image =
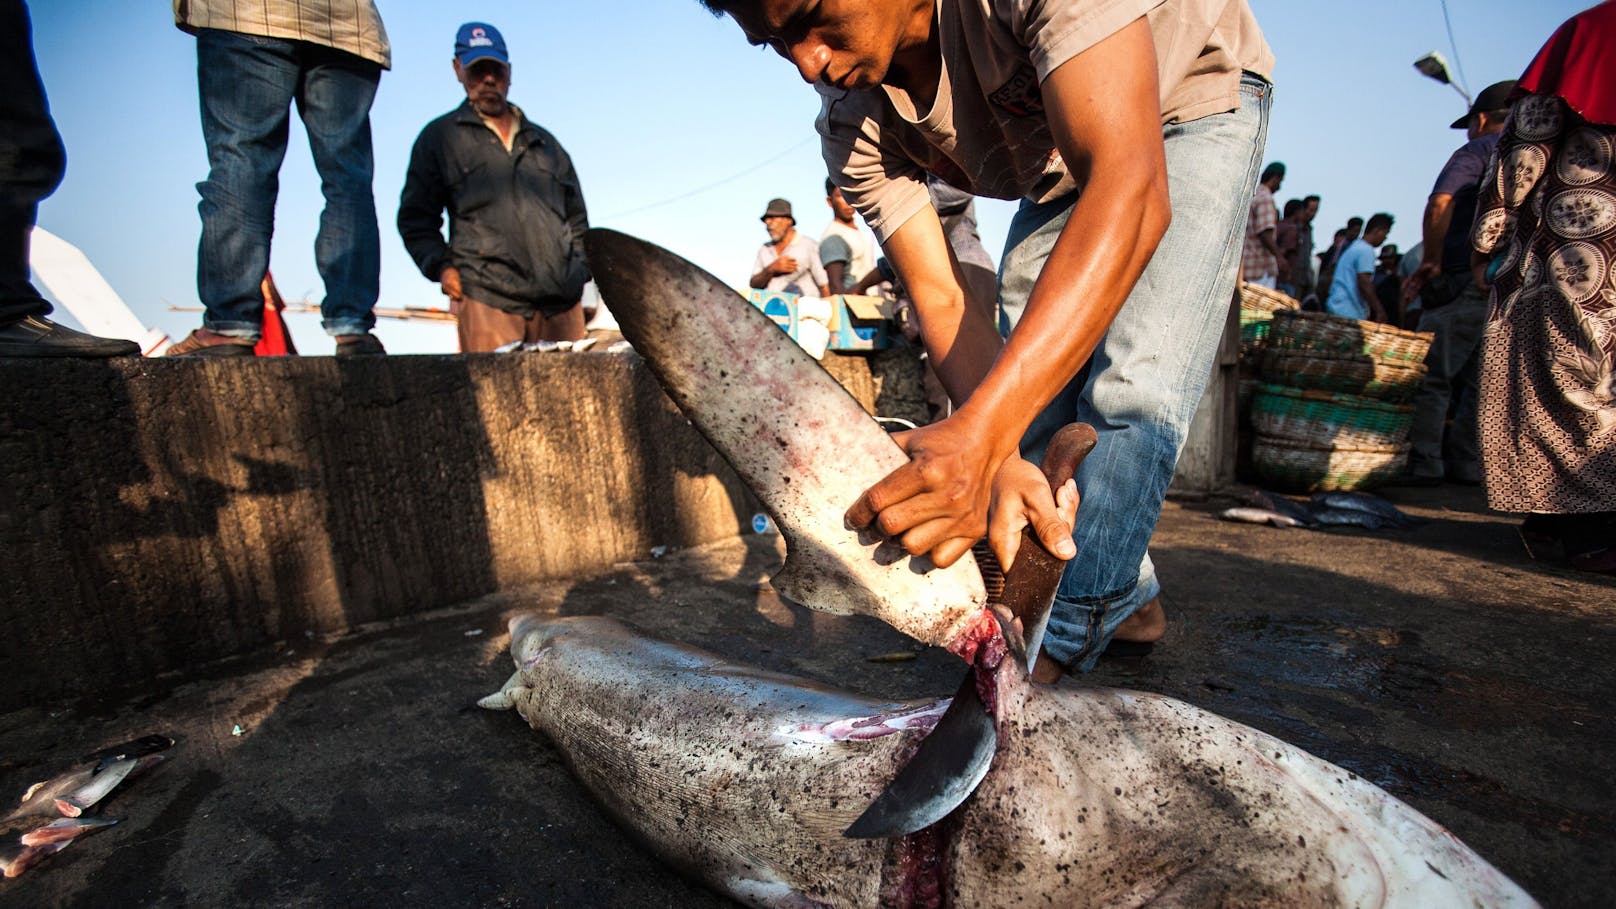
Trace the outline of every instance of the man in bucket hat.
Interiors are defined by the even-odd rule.
[[[791,204],[783,198],[774,198],[768,203],[761,217],[769,236],[769,241],[762,245],[755,259],[750,284],[752,288],[809,295],[830,296],[829,279],[819,258],[817,242],[797,232]]]

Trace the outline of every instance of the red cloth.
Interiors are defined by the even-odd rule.
[[[264,298],[263,319],[260,338],[254,348],[255,356],[274,356],[297,355],[297,350],[282,315],[285,304],[274,283],[272,274],[267,273],[261,284],[261,292]]]
[[[1606,1],[1567,20],[1540,51],[1519,80],[1518,90],[1558,96],[1588,122],[1616,126],[1616,0]]]

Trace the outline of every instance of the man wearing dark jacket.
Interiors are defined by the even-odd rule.
[[[586,336],[580,297],[589,275],[582,242],[589,223],[580,186],[568,154],[549,132],[526,119],[521,110],[506,100],[512,73],[503,37],[492,25],[468,22],[458,30],[453,68],[468,97],[461,106],[427,124],[415,142],[396,223],[407,249],[426,278],[438,282],[457,316],[461,351],[489,351],[512,342],[577,340]],[[449,238],[446,244],[441,232],[445,208],[449,214]]]

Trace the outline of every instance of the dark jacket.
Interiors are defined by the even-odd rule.
[[[458,268],[466,298],[527,316],[541,309],[554,312],[577,303],[590,276],[582,243],[589,224],[580,186],[568,154],[550,133],[524,116],[509,153],[468,102],[425,126],[414,145],[396,223],[408,251],[426,278],[436,282],[446,264]],[[441,232],[443,210],[449,212],[449,239],[446,244]]]

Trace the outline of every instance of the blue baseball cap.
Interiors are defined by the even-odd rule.
[[[455,48],[455,58],[463,67],[481,59],[490,58],[506,65],[510,64],[505,43],[499,31],[494,27],[485,23],[471,22],[461,25],[457,33]]]

